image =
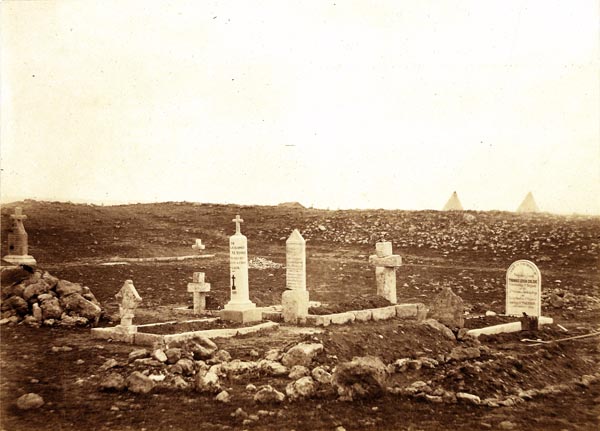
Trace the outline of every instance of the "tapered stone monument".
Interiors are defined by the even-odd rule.
[[[369,257],[369,262],[375,267],[377,290],[377,295],[384,297],[393,304],[397,304],[396,283],[396,269],[401,266],[402,261],[401,256],[392,254],[392,242],[383,241],[376,243],[376,254]]]
[[[262,313],[249,298],[248,267],[247,244],[247,239],[241,232],[240,223],[244,222],[238,214],[232,221],[236,223],[236,233],[230,237],[230,300],[225,306],[220,315],[221,319],[240,322],[244,323],[258,321],[262,320]]]
[[[286,286],[287,290],[282,294],[282,312],[283,318],[286,323],[296,323],[300,321],[308,315],[309,292],[306,289],[306,263],[305,240],[297,229],[294,230],[286,242]]]
[[[3,257],[3,260],[16,265],[21,265],[36,266],[37,264],[36,260],[32,256],[28,254],[28,235],[23,224],[23,220],[27,219],[27,216],[22,213],[22,207],[16,207],[14,215],[13,213],[10,217],[13,221],[13,225],[7,236],[8,238],[8,250],[9,254]]]

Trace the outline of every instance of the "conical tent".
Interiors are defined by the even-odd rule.
[[[517,210],[517,212],[524,213],[539,212],[539,209],[531,192],[529,192],[524,199],[520,205]]]
[[[445,211],[462,211],[463,209],[462,205],[459,199],[456,191],[455,190],[445,205],[443,209]]]

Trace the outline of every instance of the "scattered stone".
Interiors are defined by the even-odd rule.
[[[302,377],[307,376],[310,374],[310,370],[306,367],[301,365],[296,365],[291,368],[289,375],[288,376],[291,380],[296,380]]]
[[[356,357],[350,362],[346,362],[338,365],[333,374],[332,383],[338,394],[341,398],[350,400],[367,397],[373,397],[381,395],[384,391],[387,374],[385,365],[379,358],[370,356],[364,357]]]
[[[517,425],[509,421],[503,421],[498,424],[498,428],[504,430],[511,430],[515,428],[516,426]]]
[[[422,324],[429,326],[437,330],[443,334],[447,339],[452,340],[456,340],[456,338],[454,334],[451,329],[434,319],[427,319],[422,322]]]
[[[246,390],[250,392],[255,392],[257,389],[255,385],[251,383],[246,386]]]
[[[100,389],[106,391],[122,391],[125,389],[126,385],[125,379],[119,374],[115,372],[112,372],[102,379],[99,385]]]
[[[178,362],[182,357],[183,350],[180,348],[170,348],[165,351],[166,358],[167,356],[167,361],[165,361],[169,364],[174,364]]]
[[[324,347],[323,344],[317,343],[301,343],[289,349],[283,356],[282,361],[283,365],[291,368],[295,365],[309,366],[312,361],[318,354],[322,352]]]
[[[485,316],[492,317],[497,315],[497,313],[493,311],[489,310],[487,312],[486,310]]]
[[[56,289],[57,294],[61,297],[65,297],[75,293],[80,294],[84,293],[81,285],[77,283],[73,283],[66,280],[59,280],[57,284]]]
[[[285,395],[275,389],[270,385],[265,385],[256,393],[254,397],[254,401],[260,403],[281,403],[285,399]]]
[[[186,358],[184,358],[179,360],[176,364],[176,366],[179,366],[183,375],[192,375],[194,372],[194,361],[190,359]]]
[[[286,394],[290,400],[294,400],[306,398],[310,398],[315,393],[316,389],[316,385],[314,381],[311,377],[306,376],[288,384],[286,388]]]
[[[172,386],[176,388],[177,389],[187,389],[189,385],[181,376],[175,376],[172,382]]]
[[[313,379],[319,383],[322,384],[330,384],[332,380],[332,375],[322,367],[320,366],[314,368],[311,373]]]
[[[19,314],[23,316],[27,314],[29,310],[28,302],[19,296],[13,296],[3,301],[1,306],[3,311],[10,309],[15,310]]]
[[[132,362],[138,359],[145,358],[149,357],[149,352],[145,349],[137,349],[130,352],[128,358],[130,362]]]
[[[224,403],[229,403],[231,399],[230,394],[226,391],[224,390],[222,391],[216,395],[215,400]]]
[[[137,371],[132,372],[126,380],[126,385],[129,391],[134,393],[138,393],[145,394],[150,392],[154,387],[154,382],[147,376]]]
[[[28,410],[35,409],[39,408],[44,405],[44,401],[42,397],[35,393],[28,393],[18,398],[16,403],[18,408],[21,410]]]
[[[268,351],[267,351],[265,355],[265,359],[275,361],[279,361],[282,359],[283,353],[281,350],[277,349],[272,349]]]
[[[210,371],[202,375],[201,373],[197,374],[195,382],[195,390],[202,393],[213,393],[215,394],[221,391],[221,387],[218,376],[214,373]]]
[[[26,286],[23,291],[22,296],[26,301],[30,301],[33,298],[46,293],[50,290],[50,286],[42,279],[41,279],[31,284]]]
[[[460,346],[452,349],[449,356],[449,360],[461,361],[463,360],[476,358],[480,357],[480,351],[478,347],[464,347]]]
[[[167,357],[165,353],[162,349],[157,349],[153,351],[152,356],[155,359],[163,363],[167,361]]]
[[[280,362],[263,359],[258,363],[261,371],[267,375],[274,376],[274,377],[279,376],[287,375],[289,372],[288,368],[281,364]]]
[[[157,382],[161,382],[165,380],[166,376],[163,374],[152,374],[148,376],[152,381]]]
[[[99,368],[99,372],[100,370],[102,372],[115,367],[118,365],[118,361],[113,358],[106,360]]]
[[[83,317],[91,321],[97,322],[100,317],[102,311],[99,306],[86,299],[79,293],[74,293],[65,297],[61,297],[61,301],[63,306],[66,311],[73,313],[81,317]]]
[[[68,352],[73,350],[73,348],[69,346],[52,346],[51,348],[51,352],[55,353],[62,352]]]
[[[230,353],[228,351],[224,350],[218,350],[214,356],[212,357],[212,361],[215,363],[229,362],[232,358]]]
[[[456,393],[456,395],[457,399],[466,401],[471,403],[477,405],[481,404],[481,400],[480,397],[473,394],[461,392]]]
[[[43,320],[54,319],[60,319],[63,313],[63,309],[60,304],[60,302],[56,297],[52,297],[42,302],[41,307]]]
[[[41,309],[38,303],[34,303],[32,306],[32,315],[36,322],[40,323],[43,319],[43,314]]]

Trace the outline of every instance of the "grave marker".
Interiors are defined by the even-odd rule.
[[[238,214],[232,222],[236,223],[236,233],[230,237],[230,301],[225,305],[224,309],[221,313],[221,318],[234,321],[247,322],[257,321],[262,319],[262,315],[260,310],[256,309],[256,305],[249,300],[248,266],[247,245],[247,239],[241,232],[240,223],[244,222]]]
[[[401,256],[392,254],[392,242],[383,241],[376,243],[376,255],[369,256],[369,261],[375,268],[377,288],[377,295],[384,297],[393,304],[397,304],[396,285],[396,268],[400,267],[402,262]]]
[[[519,260],[512,263],[508,269],[506,275],[506,315],[520,317],[525,313],[529,316],[541,317],[541,274],[538,268],[533,262],[526,260]]]
[[[192,249],[199,250],[204,250],[206,245],[202,244],[202,240],[197,238],[196,240],[195,238],[195,244],[192,245]]]
[[[27,265],[34,266],[38,264],[32,255],[28,255],[28,235],[24,227],[23,222],[27,217],[22,211],[22,207],[16,207],[14,214],[10,215],[10,217],[13,221],[13,225],[7,236],[8,238],[8,246],[9,254],[3,257],[3,260],[18,265]]]
[[[193,294],[193,310],[194,314],[200,314],[205,311],[206,305],[206,295],[210,290],[210,284],[205,282],[205,274],[202,272],[193,272],[193,282],[187,284],[187,291]]]
[[[116,327],[125,332],[130,333],[137,332],[137,327],[131,323],[135,315],[135,311],[142,299],[134,286],[132,280],[126,280],[120,290],[115,296],[116,300],[121,301],[119,305],[119,312],[121,320],[119,325]]]
[[[306,259],[305,246],[306,242],[298,230],[295,228],[286,242],[286,286],[287,290],[282,293],[282,313],[284,321],[288,323],[297,323],[308,315],[309,294],[306,288]]]

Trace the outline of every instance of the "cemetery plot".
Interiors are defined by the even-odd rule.
[[[138,332],[157,334],[163,335],[166,334],[177,334],[187,332],[212,330],[215,329],[233,329],[249,327],[256,325],[256,323],[243,323],[226,321],[216,318],[209,319],[194,321],[188,321],[156,324],[138,325]]]

